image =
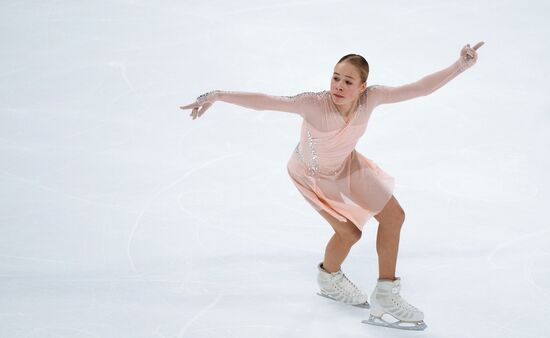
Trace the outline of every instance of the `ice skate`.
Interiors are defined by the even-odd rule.
[[[424,316],[422,311],[411,305],[400,296],[400,277],[394,281],[388,280],[379,280],[371,296],[371,306],[369,319],[361,322],[368,324],[406,330],[423,330],[428,326],[423,322]],[[386,317],[393,317],[391,319]]]
[[[318,277],[317,279],[320,290],[317,294],[324,297],[340,302],[358,307],[367,309],[370,307],[368,301],[368,295],[362,293],[361,290],[350,281],[341,270],[331,273],[323,269],[321,262],[318,266]]]

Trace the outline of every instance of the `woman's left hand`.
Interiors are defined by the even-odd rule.
[[[463,71],[472,66],[476,63],[477,59],[477,51],[484,43],[483,41],[478,43],[472,47],[470,47],[470,44],[465,45],[460,52],[460,67],[461,71]]]

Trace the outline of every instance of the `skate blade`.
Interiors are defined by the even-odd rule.
[[[333,298],[325,294],[318,292],[317,295],[335,301],[339,303],[343,303],[344,304],[349,305],[360,308],[366,309],[370,309],[370,304],[367,302],[360,304],[350,304],[344,303]]]
[[[426,330],[427,326],[424,321],[414,322],[403,322],[405,321],[388,322],[381,318],[371,315],[368,320],[363,320],[362,323],[378,326],[391,328],[405,330],[421,331]],[[408,325],[402,325],[406,323]]]

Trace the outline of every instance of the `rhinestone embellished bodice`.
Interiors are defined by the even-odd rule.
[[[356,112],[352,116],[349,121],[345,122],[331,100],[330,93],[326,92],[316,93],[321,102],[320,107],[324,108],[325,112],[328,112],[327,117],[323,119],[316,116],[304,120],[302,124],[300,141],[295,148],[295,153],[297,157],[307,168],[307,175],[311,177],[319,175],[332,176],[336,174],[344,163],[347,157],[354,149],[360,137],[365,131],[368,119],[366,115],[365,102],[364,98],[361,99]]]

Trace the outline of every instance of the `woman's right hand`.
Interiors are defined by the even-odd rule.
[[[184,106],[180,106],[180,109],[192,109],[190,116],[192,116],[193,120],[203,115],[206,110],[212,106],[216,99],[216,95],[217,91],[212,91],[198,96],[195,102],[191,104]]]

